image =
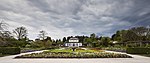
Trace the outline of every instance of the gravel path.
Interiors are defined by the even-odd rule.
[[[0,57],[0,63],[150,63],[150,58],[148,57],[147,57],[136,55],[126,54],[131,56],[134,58],[98,58],[84,59],[59,59],[55,58],[51,59],[53,58],[49,59],[51,58],[47,59],[49,58],[44,59],[46,58],[31,59],[12,59],[16,56],[21,55],[35,53],[39,53],[43,51],[37,51],[35,52],[23,53],[16,55],[7,56],[3,57]],[[115,52],[111,51],[107,51],[105,52],[118,53],[125,54],[127,53]]]

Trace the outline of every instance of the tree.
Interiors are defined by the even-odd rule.
[[[18,39],[19,40],[20,40],[26,37],[27,35],[27,29],[24,27],[18,27],[14,30],[13,31],[16,35]]]
[[[121,35],[121,31],[117,31],[116,34],[113,35],[112,38],[114,41],[120,41],[118,42],[123,41],[121,39],[122,33]]]
[[[141,40],[140,36],[139,36],[135,33],[132,31],[128,30],[128,31],[124,38],[125,38],[126,41],[136,41]]]
[[[90,35],[90,37],[92,41],[92,42],[96,41],[96,34],[94,33]]]
[[[95,38],[96,37],[95,33],[93,33],[89,36],[92,38]]]
[[[45,42],[47,43],[43,46],[46,48],[50,48],[48,47],[52,46],[52,41],[49,40]]]
[[[110,39],[109,37],[102,37],[101,42],[102,40],[102,45],[107,47],[109,45]]]
[[[7,26],[8,24],[3,21],[1,21],[0,24],[0,37],[3,38],[10,38],[11,33],[9,31],[5,31],[6,28],[7,30]]]
[[[137,38],[141,40],[139,41],[143,41],[148,40],[149,32],[149,28],[143,27],[134,27],[130,29],[128,29],[139,37]]]
[[[115,33],[117,34],[113,34],[111,39],[114,41],[123,42],[126,40],[124,39],[126,34],[127,34],[127,31],[129,30],[120,30]]]
[[[0,30],[2,30],[2,31],[7,28],[7,26],[8,24],[3,21],[1,21],[0,24]]]
[[[147,30],[149,30],[145,27],[134,27],[128,30],[132,31],[139,36],[146,36]]]
[[[88,37],[83,35],[84,36],[76,36],[74,37],[79,39],[80,40],[78,41],[83,43],[85,38],[89,38]]]
[[[129,30],[121,30],[121,42],[126,42],[126,41],[125,37],[128,31]]]
[[[92,39],[90,38],[85,38],[85,42],[84,43],[86,42],[87,46],[92,47]]]
[[[64,44],[61,40],[62,39],[57,39],[56,42],[58,46],[60,46]]]
[[[116,41],[116,34],[113,34],[111,40]]]
[[[48,37],[44,40],[49,41],[47,40],[52,41],[51,37],[47,36]]]
[[[4,31],[0,33],[2,38],[7,40],[8,38],[8,40],[12,38],[13,38],[12,33],[9,31]]]
[[[67,41],[66,37],[63,37],[63,42],[66,42]]]
[[[47,35],[46,31],[41,30],[39,35],[39,39],[40,37],[43,41],[46,37],[47,39],[46,33]]]

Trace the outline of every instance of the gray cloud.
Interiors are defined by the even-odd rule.
[[[76,35],[88,35],[91,33],[96,33],[99,35],[109,36],[113,34],[116,30],[126,29],[130,28],[134,26],[145,26],[149,25],[150,21],[150,4],[149,6],[150,1],[148,0],[1,0],[0,5],[0,18],[5,20],[10,26],[9,30],[12,30],[17,27],[22,26],[26,26],[29,31],[29,37],[33,39],[37,37],[38,33],[40,30],[44,30],[48,32],[49,36],[53,38],[62,38],[63,36]]]

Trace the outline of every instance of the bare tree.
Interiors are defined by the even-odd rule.
[[[0,23],[0,30],[3,31],[5,29],[7,29],[8,24],[6,23],[2,20]]]
[[[11,38],[12,37],[12,33],[9,31],[4,31],[2,35],[4,35],[1,37],[6,38]]]
[[[24,27],[19,27],[14,30],[13,31],[17,37],[18,39],[19,40],[26,37],[27,35],[27,29]]]
[[[48,37],[45,35],[47,35],[46,31],[41,30],[39,35],[39,39],[40,38],[43,40]]]
[[[0,37],[5,38],[6,35],[10,35],[10,32],[8,31],[6,31],[8,24],[3,21],[3,19],[1,19],[0,26]],[[9,33],[8,34],[8,32],[9,32]]]

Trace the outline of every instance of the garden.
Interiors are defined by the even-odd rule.
[[[20,56],[14,57],[17,58],[132,58],[132,57],[125,54],[111,53],[106,52],[103,50],[99,50],[91,48],[87,49],[89,48],[78,48],[74,51],[70,48],[61,48],[57,49],[52,49],[44,51],[41,53],[36,53],[28,54]]]

